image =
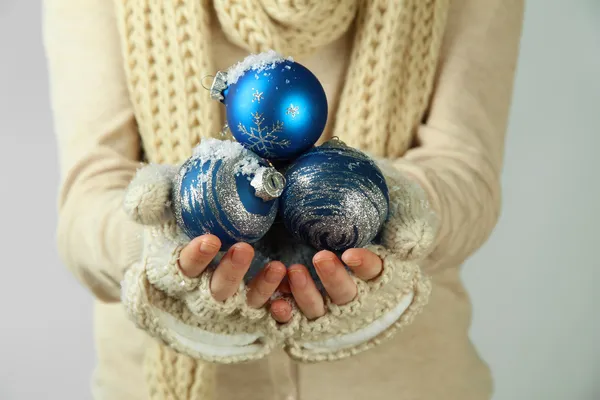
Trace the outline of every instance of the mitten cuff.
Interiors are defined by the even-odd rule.
[[[431,289],[430,281],[421,274],[420,268],[415,263],[402,261],[382,247],[369,248],[382,258],[385,267],[379,278],[367,283],[368,287],[357,314],[336,316],[331,312],[314,321],[302,320],[298,334],[288,341],[287,350],[292,358],[305,362],[329,361],[345,358],[362,352],[380,344],[392,336],[403,327],[411,323],[414,318],[424,307],[428,299]]]

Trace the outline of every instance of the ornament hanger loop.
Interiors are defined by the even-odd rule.
[[[230,130],[229,126],[226,122],[223,126],[222,131],[221,129],[220,134],[222,137],[226,137],[231,133]]]
[[[211,90],[211,86],[207,86],[205,85],[205,81],[208,77],[209,78],[214,80],[215,76],[211,75],[205,75],[201,80],[201,84],[204,89],[209,91]]]
[[[341,147],[347,147],[346,143],[337,136],[332,136],[327,142],[327,144],[334,146]]]

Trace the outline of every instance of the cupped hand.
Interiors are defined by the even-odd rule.
[[[254,256],[254,250],[252,246],[246,243],[237,243],[229,249],[220,261],[213,274],[210,287],[214,299],[218,301],[225,301],[236,293],[243,279],[249,268]],[[193,239],[180,253],[179,264],[182,273],[186,276],[192,278],[198,277],[210,264],[217,255],[221,246],[220,240],[215,235],[204,235]],[[260,308],[266,304],[286,275],[286,268],[281,262],[273,261],[263,268],[260,273],[249,282],[247,298],[248,305],[254,308]]]
[[[360,279],[367,281],[379,276],[383,268],[383,261],[374,253],[366,249],[349,249],[341,255],[342,261],[333,253],[329,251],[322,251],[316,254],[313,259],[314,266],[324,288],[334,304],[343,305],[352,301],[357,296],[357,288],[355,282],[345,268],[344,264]],[[325,302],[309,272],[305,266],[297,264],[291,266],[287,272],[289,287],[298,307],[308,319],[315,319],[325,314]],[[289,321],[292,311],[290,304],[282,298],[272,302],[271,311],[275,319],[282,323]]]

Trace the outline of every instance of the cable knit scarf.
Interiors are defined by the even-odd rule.
[[[354,24],[355,36],[350,60],[338,108],[334,115],[333,135],[340,137],[349,145],[363,149],[376,156],[401,156],[409,146],[415,130],[421,122],[428,104],[436,70],[449,0],[181,0],[163,1],[141,0],[116,0],[121,33],[125,67],[133,106],[147,161],[162,163],[178,163],[190,156],[194,145],[202,138],[218,135],[223,123],[222,106],[210,98],[200,81],[202,77],[216,72],[211,57],[211,16],[215,14],[229,40],[249,52],[260,52],[272,49],[286,56],[297,57],[310,54],[344,34]],[[149,354],[149,383],[154,399],[210,399],[207,389],[213,373],[210,368],[173,354],[167,349],[156,347]]]

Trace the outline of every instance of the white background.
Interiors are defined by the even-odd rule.
[[[528,0],[521,56],[506,151],[503,215],[491,239],[465,266],[464,277],[474,303],[473,340],[493,369],[496,382],[496,400],[600,400],[600,337],[598,280],[600,239],[600,178],[600,2],[596,0]],[[89,379],[94,365],[91,298],[66,271],[56,256],[54,234],[56,219],[57,164],[41,36],[39,0],[0,0],[0,173],[2,178],[0,227],[2,259],[0,278],[0,399],[89,399]]]

